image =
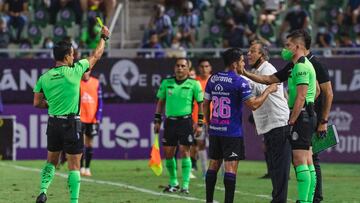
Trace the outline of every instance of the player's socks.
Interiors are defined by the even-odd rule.
[[[68,185],[70,193],[70,202],[73,203],[78,203],[79,196],[80,190],[80,172],[76,170],[71,170],[73,171],[69,171],[68,178]]]
[[[205,150],[200,150],[199,152],[198,150],[199,159],[201,163],[201,166],[203,175],[205,175],[207,166],[207,151]]]
[[[41,172],[40,192],[40,194],[43,193],[47,194],[47,190],[53,179],[55,172],[55,167],[54,165],[50,163],[46,163]]]
[[[83,168],[84,166],[84,152],[81,157],[80,163],[80,167]]]
[[[206,175],[205,179],[206,185],[206,202],[213,202],[213,199],[214,191],[217,179],[217,171],[208,169]]]
[[[166,159],[165,164],[169,174],[170,182],[169,184],[172,186],[177,186],[178,184],[177,176],[176,163],[175,158],[171,158],[173,159]]]
[[[86,147],[85,150],[85,168],[90,168],[90,163],[92,159],[93,153],[93,148],[91,147]]]
[[[308,196],[308,202],[313,202],[314,194],[315,194],[316,182],[317,181],[316,178],[316,173],[314,165],[312,164],[313,165],[308,165],[309,170],[310,174],[310,186]]]
[[[308,198],[308,195],[310,187],[310,174],[309,169],[307,165],[300,165],[296,167],[295,168],[297,181],[298,195],[298,200],[301,202],[307,202]]]
[[[236,174],[232,173],[225,172],[224,177],[225,194],[225,198],[224,202],[227,203],[232,203],[234,199],[234,195],[236,182]]]
[[[195,158],[191,157],[191,159],[192,169],[197,170],[197,160]]]
[[[183,181],[182,186],[183,189],[188,189],[189,187],[190,179],[190,175],[192,167],[191,165],[191,161],[190,157],[184,157],[186,158],[182,158],[182,177]]]

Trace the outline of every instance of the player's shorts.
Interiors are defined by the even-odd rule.
[[[53,152],[63,151],[69,154],[82,154],[84,146],[83,136],[81,132],[81,124],[79,116],[49,116],[46,134],[47,134],[47,147],[48,151]]]
[[[99,124],[97,123],[81,123],[82,134],[88,137],[93,138],[93,137],[98,135],[99,131]]]
[[[202,128],[202,134],[201,132],[200,136],[196,137],[194,134],[195,142],[198,140],[201,141],[205,141],[206,138],[208,134],[208,127],[204,124]]]
[[[311,116],[305,111],[301,111],[298,118],[295,123],[292,127],[290,131],[289,140],[293,151],[294,150],[309,150],[311,145],[311,140],[312,136],[315,131],[316,123],[316,118],[315,116]]]
[[[242,137],[217,136],[214,136],[210,135],[209,138],[209,155],[210,159],[219,160],[219,159],[223,159],[226,161],[230,161],[241,160],[245,159],[245,152],[244,141]]]
[[[178,144],[188,146],[192,145],[193,141],[194,141],[193,130],[191,115],[188,118],[187,116],[181,117],[171,117],[166,119],[164,123],[164,135],[162,140],[163,146],[177,146]]]

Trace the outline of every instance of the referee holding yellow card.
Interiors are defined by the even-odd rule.
[[[41,172],[40,189],[39,195],[36,200],[36,203],[45,203],[47,200],[47,191],[55,175],[55,166],[57,165],[61,151],[65,152],[68,162],[68,167],[69,171],[68,178],[68,185],[70,193],[70,198],[69,202],[74,203],[79,203],[80,183],[80,161],[84,146],[84,140],[81,131],[79,112],[80,82],[84,73],[92,69],[97,61],[100,59],[103,54],[105,45],[105,41],[109,39],[110,32],[107,27],[102,25],[101,21],[98,22],[102,26],[101,31],[101,38],[91,56],[74,63],[74,50],[71,43],[64,41],[59,42],[53,47],[53,52],[56,63],[55,67],[52,68],[40,76],[34,88],[34,99],[33,103],[36,108],[47,108],[49,116],[46,134],[47,134],[47,160]],[[61,202],[64,202],[64,197],[58,197],[62,199]]]

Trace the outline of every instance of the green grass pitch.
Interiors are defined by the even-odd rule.
[[[167,174],[165,168],[163,175],[159,177],[155,176],[147,166],[147,160],[128,161],[120,160],[94,160],[92,163],[92,170],[93,176],[89,178],[82,178],[80,197],[79,202],[84,203],[137,203],[151,202],[162,203],[205,202],[205,188],[204,181],[201,177],[200,172],[194,173],[199,177],[191,180],[190,187],[190,195],[171,194],[173,195],[164,194],[159,186],[167,184]],[[25,203],[34,202],[39,190],[39,183],[40,181],[39,172],[45,161],[0,161],[0,203]],[[323,191],[325,198],[324,203],[330,202],[337,203],[360,203],[360,165],[356,164],[334,164],[322,163],[323,175]],[[271,188],[271,183],[269,179],[258,179],[265,173],[265,164],[262,162],[246,161],[240,161],[237,180],[235,199],[235,203],[265,203],[270,202]],[[66,179],[67,171],[64,165],[57,173],[48,191],[48,203],[60,203],[69,202],[69,198]],[[288,202],[295,202],[296,198],[296,183],[293,170],[291,167],[291,175],[289,183]],[[223,188],[223,179],[219,174],[215,194],[215,200],[223,202],[224,193]],[[181,183],[181,172],[177,174]]]

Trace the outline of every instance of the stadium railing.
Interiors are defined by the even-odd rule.
[[[125,49],[106,49],[106,57],[120,57],[135,58],[140,56],[141,54],[143,58],[145,52],[146,54],[145,58],[155,58],[156,53],[161,52],[167,53],[180,52],[185,52],[187,57],[208,57],[217,58],[221,57],[221,53],[226,49],[220,48],[196,48],[180,50],[178,49],[154,49],[132,48],[127,48]],[[319,56],[336,58],[340,57],[344,58],[345,57],[354,58],[360,56],[360,47],[358,48],[313,48],[312,51],[315,55]],[[9,54],[9,58],[13,58],[21,54],[27,54],[34,55],[31,57],[36,58],[36,54],[47,53],[52,54],[52,49],[22,49],[14,48],[12,49],[0,49],[0,54],[6,53]],[[272,57],[280,57],[281,48],[271,48],[269,50]],[[78,50],[82,53],[90,53],[94,50],[84,49]],[[247,50],[246,48],[242,49],[246,52]]]

